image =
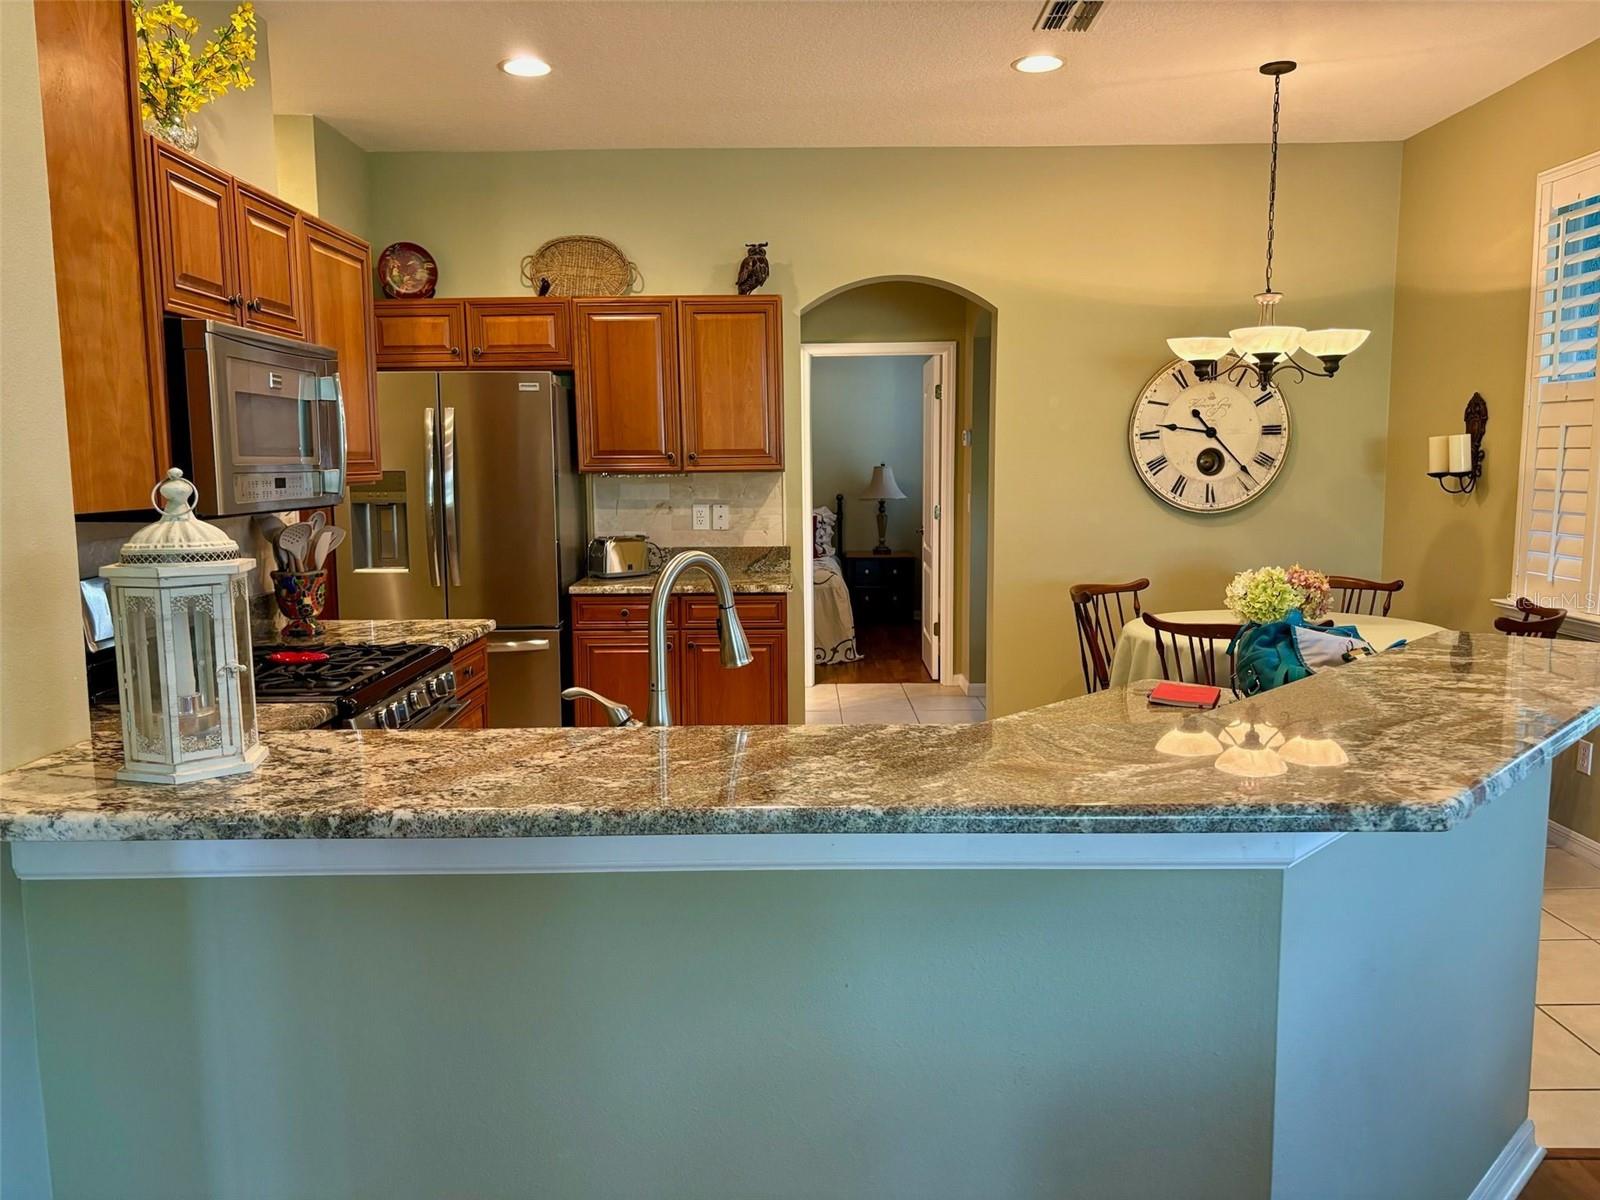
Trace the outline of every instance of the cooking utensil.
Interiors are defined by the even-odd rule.
[[[306,522],[311,526],[311,541],[314,546],[318,537],[326,526],[326,518],[324,513],[318,509]]]
[[[311,527],[308,523],[300,522],[285,528],[278,541],[278,547],[290,560],[290,570],[300,572],[306,570],[306,557],[311,541]]]
[[[312,568],[318,570],[324,569],[327,558],[342,544],[346,536],[345,529],[333,527],[323,531],[316,540],[312,554]]]

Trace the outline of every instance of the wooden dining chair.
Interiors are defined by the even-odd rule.
[[[1242,627],[1239,623],[1194,623],[1169,621],[1145,612],[1141,619],[1153,630],[1162,677],[1166,680],[1233,688],[1233,656],[1228,655],[1227,676],[1219,684],[1216,665],[1219,652],[1226,655],[1227,647]]]
[[[1494,628],[1511,636],[1534,637],[1550,639],[1555,638],[1567,614],[1566,609],[1541,606],[1525,597],[1518,597],[1516,607],[1522,615],[1518,617],[1500,617],[1495,619]]]
[[[1404,588],[1404,580],[1376,581],[1349,576],[1333,575],[1328,577],[1332,611],[1343,613],[1388,616],[1394,595]]]
[[[1128,621],[1138,618],[1142,612],[1139,594],[1150,585],[1147,577],[1124,583],[1094,583],[1073,585],[1070,590],[1080,649],[1080,658],[1087,691],[1091,693],[1109,687],[1111,663],[1115,652],[1118,636]]]

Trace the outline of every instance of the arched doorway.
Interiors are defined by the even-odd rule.
[[[876,720],[975,718],[987,694],[992,494],[990,471],[993,420],[995,308],[976,294],[948,282],[924,277],[876,276],[836,287],[801,309],[801,467],[804,544],[811,543],[813,515],[842,508],[844,537],[831,560],[804,555],[803,586],[808,681],[904,682],[909,699],[927,703],[898,713],[874,703]],[[840,603],[832,572],[844,573],[851,617],[861,616],[859,663],[840,662],[837,644],[822,645],[818,633],[840,633],[827,614]],[[871,381],[887,376],[891,359],[899,372],[902,422],[922,419],[913,436],[892,426],[881,409],[892,401],[889,386]],[[916,638],[889,634],[878,621],[903,619],[908,605],[915,605]],[[889,503],[874,500],[873,481],[886,472],[896,478]],[[887,539],[879,537],[877,511],[887,507]],[[808,688],[808,705],[814,696],[820,713],[824,688]]]

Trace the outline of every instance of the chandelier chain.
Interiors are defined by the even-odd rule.
[[[1274,76],[1274,94],[1272,116],[1270,161],[1269,172],[1269,197],[1267,217],[1267,231],[1265,277],[1265,293],[1272,293],[1272,275],[1275,229],[1275,211],[1279,140],[1281,93],[1281,76]]]

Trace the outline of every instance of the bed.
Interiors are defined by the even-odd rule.
[[[817,666],[837,665],[859,661],[862,657],[857,646],[852,605],[841,560],[844,532],[844,496],[838,493],[833,510],[821,506],[813,512],[813,604],[814,660]]]

